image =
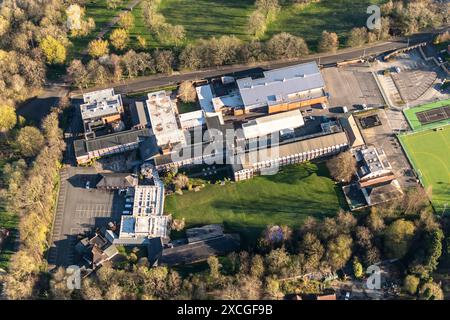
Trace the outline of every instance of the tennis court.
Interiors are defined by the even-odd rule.
[[[431,187],[432,191],[432,203],[437,213],[442,213],[446,209],[447,213],[450,209],[446,207],[450,204],[450,125],[447,126],[399,136],[400,141],[412,164],[423,184],[425,188]]]

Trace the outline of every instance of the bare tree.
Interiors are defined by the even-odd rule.
[[[356,168],[356,161],[352,154],[348,151],[339,154],[327,161],[327,166],[329,170],[332,177],[337,181],[342,182],[346,182],[346,183],[350,182],[355,172]]]
[[[183,81],[180,85],[178,89],[178,95],[182,101],[187,103],[190,102],[195,102],[196,100],[196,90],[192,82],[190,81]]]

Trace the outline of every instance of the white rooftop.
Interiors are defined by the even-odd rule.
[[[182,129],[188,129],[196,127],[201,126],[205,123],[205,120],[204,115],[202,110],[198,110],[192,112],[180,114],[179,117]]]
[[[312,90],[323,88],[325,84],[317,64],[313,61],[307,63],[295,65],[283,68],[275,69],[264,72],[264,77],[255,79],[249,77],[237,80],[237,84],[245,107],[262,106],[280,103],[291,100],[294,98],[298,99],[300,97],[296,93],[308,92]]]
[[[129,216],[123,215],[121,219],[121,226],[120,231],[119,238],[123,239],[138,238],[145,238],[164,237],[168,237],[168,225],[170,221],[170,216],[162,215],[164,216]]]
[[[197,95],[201,108],[206,112],[215,112],[212,100],[214,98],[211,87],[208,83],[208,85],[204,85],[202,86],[196,87]]]
[[[80,105],[80,108],[83,121],[84,120],[101,117],[113,114],[121,113],[122,109],[122,100],[120,94],[115,94],[113,88],[90,92],[83,95],[84,104]]]
[[[133,206],[133,216],[163,215],[164,199],[164,190],[163,185],[159,184],[157,185],[139,185],[135,187],[134,199]]]
[[[243,124],[242,126],[243,132],[245,139],[250,139],[265,136],[275,132],[277,132],[288,129],[294,129],[304,125],[304,120],[299,109],[295,110],[289,111],[275,114],[270,116],[260,117]]]
[[[175,110],[175,106],[170,97],[166,95],[165,91],[159,91],[148,94],[148,100],[146,101],[148,112],[155,137],[159,146],[167,145],[170,144],[185,143],[185,138],[183,133],[177,122]]]

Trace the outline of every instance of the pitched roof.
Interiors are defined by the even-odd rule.
[[[90,152],[119,146],[138,142],[143,140],[143,138],[151,136],[151,130],[147,128],[143,129],[137,130],[130,130],[107,135],[98,137],[90,140],[79,139],[74,142],[74,146],[76,157],[86,155]]]
[[[138,183],[138,178],[133,176],[128,173],[105,173],[101,175],[102,179],[98,182],[96,186],[97,188],[114,189],[124,189],[130,187],[135,187]]]

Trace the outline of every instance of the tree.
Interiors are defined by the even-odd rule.
[[[197,97],[196,90],[192,81],[183,81],[180,85],[178,89],[178,95],[182,101],[187,103],[191,102],[195,102]]]
[[[384,244],[386,253],[389,259],[400,259],[404,257],[408,251],[411,244],[412,239],[414,235],[415,229],[413,222],[402,219],[398,219],[386,228],[384,235]]]
[[[429,282],[427,283],[426,283],[420,288],[419,292],[420,298],[426,300],[442,300],[444,299],[444,295],[440,285],[434,282]]]
[[[16,140],[20,151],[25,157],[32,157],[37,155],[44,145],[45,141],[43,136],[39,130],[35,127],[27,126],[21,129]]]
[[[327,254],[327,261],[330,267],[335,271],[340,269],[344,267],[350,258],[352,253],[352,238],[347,235],[340,235],[328,242],[326,256]]]
[[[261,12],[261,13],[265,18],[267,22],[269,22],[273,21],[280,10],[281,8],[278,2],[278,0],[256,0],[255,4],[257,11]]]
[[[266,18],[260,11],[256,10],[250,15],[248,22],[248,32],[252,37],[257,38],[261,37],[265,32],[267,27],[266,22]]]
[[[279,275],[283,274],[284,270],[288,265],[290,258],[285,249],[284,248],[280,248],[278,249],[273,250],[265,257],[266,259],[266,263],[268,271],[271,274],[279,274]]]
[[[115,9],[121,5],[122,4],[122,0],[106,0],[107,8],[110,9]]]
[[[349,39],[348,37],[347,45],[350,47],[359,47],[365,44],[367,37],[367,30],[364,26],[360,28],[353,28],[350,32]]]
[[[88,53],[94,58],[98,58],[108,54],[109,51],[108,46],[108,41],[100,39],[95,39],[97,40],[92,40],[88,45]]]
[[[139,35],[137,37],[137,41],[139,45],[139,46],[141,49],[145,49],[147,45],[146,40],[145,38]]]
[[[156,69],[158,72],[165,73],[171,73],[173,69],[174,57],[172,51],[168,50],[164,50],[160,51],[159,50],[155,52],[155,61]]]
[[[363,271],[363,267],[362,265],[356,257],[355,257],[353,261],[353,272],[355,277],[359,279],[360,277],[361,279],[364,273]]]
[[[336,33],[332,32],[323,31],[322,34],[320,42],[319,40],[319,44],[318,48],[319,52],[336,52],[339,46],[339,41],[338,37]]]
[[[288,33],[284,32],[273,36],[267,43],[267,51],[273,59],[288,59],[297,58],[308,54],[309,52],[308,46],[303,38],[294,36]]]
[[[47,63],[52,64],[63,64],[66,59],[66,49],[62,43],[49,35],[44,38],[40,43],[40,47],[46,59]]]
[[[371,210],[371,212],[367,218],[366,224],[371,231],[375,233],[382,231],[385,227],[384,220],[380,213],[373,207]]]
[[[6,132],[10,130],[16,125],[17,121],[17,117],[16,113],[15,108],[9,105],[0,105],[0,132]]]
[[[411,295],[415,295],[417,292],[420,281],[421,280],[417,277],[413,275],[407,275],[404,280],[403,287],[403,288],[407,293]]]
[[[81,61],[77,59],[73,59],[69,67],[67,69],[67,73],[71,79],[73,84],[79,88],[87,87],[88,83],[88,73],[85,67]]]
[[[356,170],[356,160],[351,153],[352,152],[347,151],[339,154],[328,160],[326,164],[329,171],[332,177],[337,181],[346,183],[350,182]]]
[[[317,236],[312,233],[306,233],[300,243],[299,248],[299,253],[304,255],[305,259],[305,268],[306,272],[311,272],[318,269],[322,258],[324,255],[325,250],[323,246]]]
[[[280,284],[278,280],[272,278],[268,278],[266,282],[265,291],[265,292],[268,296],[269,299],[280,299],[283,295],[283,294],[280,288]]]
[[[112,45],[112,46],[118,50],[123,50],[126,46],[129,40],[129,36],[126,30],[124,29],[114,29],[109,38]]]
[[[134,25],[134,18],[133,14],[129,11],[125,11],[127,12],[122,12],[119,16],[118,24],[121,28],[126,30],[129,31]]]
[[[220,264],[218,258],[215,256],[210,256],[207,260],[208,265],[210,270],[210,277],[213,279],[218,279],[220,275]]]
[[[251,264],[250,273],[252,277],[260,278],[264,273],[264,262],[263,258],[260,255],[256,255],[252,257]]]

